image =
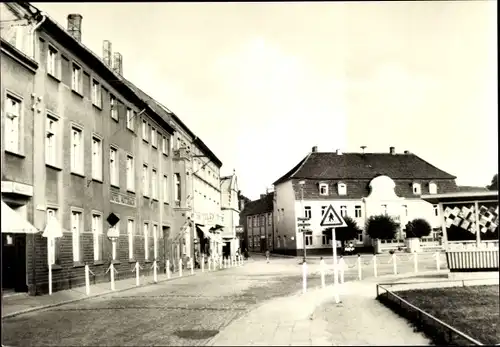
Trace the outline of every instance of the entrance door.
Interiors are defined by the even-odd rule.
[[[2,233],[2,289],[12,289],[18,292],[27,292],[26,275],[26,234],[8,234]]]
[[[261,238],[260,246],[260,250],[261,252],[265,252],[267,249],[267,243],[266,238]]]

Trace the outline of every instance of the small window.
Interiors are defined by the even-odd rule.
[[[362,243],[363,241],[363,232],[362,230],[358,232],[357,238],[358,242]]]
[[[83,137],[83,133],[81,129],[72,126],[71,133],[71,171],[75,173],[82,174],[82,176],[84,172],[84,168],[83,164],[84,162]]]
[[[118,108],[117,99],[112,95],[110,95],[110,114],[111,118],[117,121],[118,121]]]
[[[163,154],[169,155],[169,141],[167,137],[165,136],[163,136],[162,146],[162,150]]]
[[[132,193],[135,189],[135,170],[134,159],[131,155],[127,155],[126,178],[127,176],[127,190],[132,191]]]
[[[102,107],[101,85],[96,81],[94,79],[92,82],[92,104],[100,108]]]
[[[110,165],[110,184],[117,187],[119,186],[119,173],[118,156],[118,152],[116,148],[110,148],[110,157],[109,161]]]
[[[327,235],[323,234],[322,235],[322,245],[328,245],[329,243],[329,239]]]
[[[148,166],[149,165],[145,164],[143,166],[142,184],[143,182],[143,196],[149,197],[149,175]]]
[[[118,239],[114,242],[112,242],[112,260],[117,260],[118,258],[117,248],[119,244],[119,240]],[[109,229],[113,230],[117,230],[115,232],[118,236],[120,233],[120,222],[119,222]]]
[[[152,181],[151,185],[152,193],[152,198],[156,200],[158,200],[158,190],[157,173],[156,169],[152,169]]]
[[[406,218],[408,215],[408,206],[406,205],[402,205],[403,210],[403,214]]]
[[[153,225],[152,231],[153,237],[153,259],[156,260],[158,259],[158,225],[154,224]]]
[[[53,47],[49,45],[48,47],[47,58],[47,73],[55,77],[59,77],[58,72],[58,64],[57,66],[58,60],[58,51]]]
[[[134,258],[134,238],[135,234],[134,229],[135,231],[135,225],[134,220],[128,218],[127,223],[127,230],[128,242],[128,246],[129,260],[133,260]]]
[[[54,166],[58,165],[58,149],[59,147],[57,142],[59,139],[58,133],[59,129],[59,125],[58,120],[55,116],[47,115],[46,122],[46,127],[45,150],[45,163]]]
[[[312,233],[309,232],[305,234],[305,242],[306,246],[312,246],[313,242],[313,238]]]
[[[321,183],[319,186],[319,191],[320,195],[328,195],[328,185],[325,183]]]
[[[346,184],[342,183],[339,183],[338,186],[338,194],[341,195],[346,195],[347,193],[347,191]]]
[[[356,205],[355,208],[355,218],[362,218],[362,207],[360,205]]]
[[[345,205],[341,205],[340,208],[340,213],[342,217],[346,217],[347,215],[347,206]]]
[[[142,136],[143,140],[147,141],[148,140],[147,125],[147,124],[146,120],[143,120],[142,123]]]
[[[97,180],[102,181],[102,140],[97,137],[93,136],[92,141],[92,178]]]
[[[134,130],[133,121],[134,116],[134,112],[132,109],[128,108],[127,107],[126,119],[126,123],[127,129],[132,130]]]
[[[311,211],[311,207],[309,206],[305,206],[304,209],[304,217],[310,219],[312,214]]]
[[[176,201],[180,201],[181,199],[181,187],[180,174],[176,173],[175,173],[175,199]]]
[[[430,183],[429,184],[429,193],[432,194],[437,194],[437,184],[433,182],[432,182]]]
[[[102,242],[102,234],[103,228],[102,221],[102,217],[100,214],[94,213],[92,215],[92,227],[93,241],[93,245],[94,261],[97,261],[102,260],[102,252],[101,248]]]
[[[144,258],[145,260],[149,260],[149,225],[148,223],[144,223],[143,227],[144,245],[144,254],[145,254]]]
[[[156,131],[154,127],[152,127],[151,130],[151,142],[152,146],[156,148],[157,146],[157,139],[156,135],[157,135]]]
[[[328,206],[321,206],[321,215],[323,218],[326,212],[326,210]]]
[[[435,216],[439,216],[439,210],[438,205],[433,205],[433,211]]]
[[[20,120],[21,114],[21,100],[14,97],[10,95],[7,95],[5,107],[5,112],[6,116],[5,123],[5,149],[12,152],[16,153],[20,153],[20,145],[21,141],[20,132],[20,128],[21,124]]]
[[[81,212],[73,211],[72,214],[71,226],[72,228],[72,244],[73,262],[80,262],[81,258],[80,245],[81,245],[80,240],[81,233],[83,220]]]
[[[418,183],[413,183],[412,187],[413,193],[413,194],[418,195],[422,194],[421,193],[421,185]]]
[[[386,204],[382,204],[381,207],[381,213],[387,215],[388,211],[388,208]]]
[[[80,67],[74,63],[73,62],[72,71],[72,89],[77,92],[77,93],[82,94],[82,71],[81,67]]]
[[[168,193],[169,189],[168,188],[168,177],[169,176],[165,175],[163,177],[162,188],[163,186],[163,201],[164,203],[168,203],[169,201]]]

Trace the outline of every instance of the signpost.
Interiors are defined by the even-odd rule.
[[[306,221],[309,221],[309,218],[301,217],[299,217],[297,218],[298,222],[299,232],[301,232],[303,236],[303,248],[304,252],[303,257],[303,263],[306,262],[306,251],[305,232],[309,230],[305,227],[308,227],[312,225]]]
[[[331,204],[327,209],[320,224],[323,227],[328,227],[332,228],[332,241],[333,255],[334,275],[334,279],[335,297],[336,303],[340,302],[338,294],[338,273],[337,254],[337,250],[336,233],[335,228],[339,227],[343,227],[347,226],[345,221],[340,214],[336,212]]]
[[[52,266],[55,260],[54,258],[55,252],[54,253],[55,245],[55,239],[63,236],[62,228],[58,222],[55,217],[47,215],[47,223],[45,228],[42,234],[43,237],[47,238],[47,244],[48,266],[48,273],[49,295],[52,295]]]

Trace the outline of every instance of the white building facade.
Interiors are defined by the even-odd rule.
[[[233,175],[222,177],[220,185],[221,189],[221,199],[223,219],[223,224],[224,226],[221,232],[222,239],[226,248],[226,254],[234,255],[241,246],[240,244],[240,240],[237,236],[237,227],[239,226],[240,216],[238,193],[238,186],[237,177],[235,172],[233,169]]]

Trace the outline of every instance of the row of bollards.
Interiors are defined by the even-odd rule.
[[[224,269],[243,265],[243,258],[240,254],[228,257],[210,257],[207,259],[208,271],[214,271],[218,269]],[[110,286],[112,291],[116,290],[115,285],[115,273],[118,274],[118,271],[115,269],[113,261],[105,273],[106,274],[110,271]],[[85,287],[86,295],[90,295],[90,274],[95,275],[86,263],[85,268]],[[143,269],[137,261],[131,272],[135,272],[136,286],[140,286],[140,270]],[[153,269],[153,279],[154,283],[158,283],[158,271],[159,267],[157,262],[155,259],[150,269]],[[167,258],[165,271],[168,279],[172,278],[171,277],[170,260]],[[183,277],[183,264],[182,259],[179,259],[178,267],[179,271],[179,277]],[[194,266],[192,258],[189,260],[190,275],[194,275]],[[201,271],[205,273],[205,257],[202,255],[201,267]]]

